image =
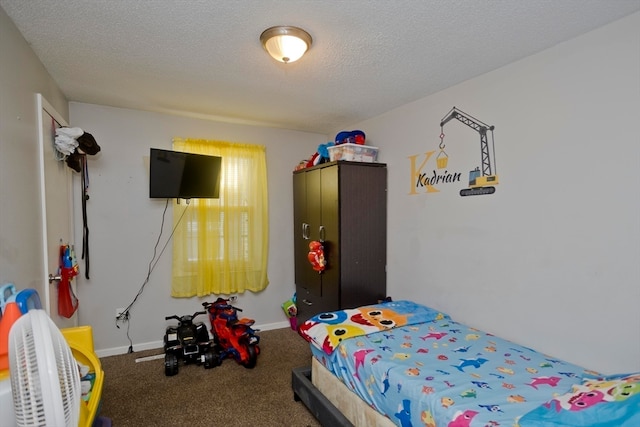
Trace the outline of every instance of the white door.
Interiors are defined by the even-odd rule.
[[[58,315],[58,280],[50,280],[50,275],[59,277],[59,249],[61,244],[74,245],[73,226],[72,171],[64,161],[58,160],[54,146],[55,128],[69,126],[64,119],[39,93],[37,99],[39,114],[40,173],[41,185],[41,209],[43,236],[43,250],[42,257],[44,277],[42,279],[42,289],[37,289],[41,298],[43,307],[57,326],[63,328],[77,326],[77,312],[69,319]],[[73,283],[74,294],[76,291],[74,278]]]

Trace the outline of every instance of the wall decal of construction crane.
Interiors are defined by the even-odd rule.
[[[469,172],[469,187],[460,191],[460,196],[466,196],[492,194],[496,191],[494,185],[499,184],[497,172],[495,166],[495,153],[493,136],[494,126],[488,125],[461,111],[454,106],[444,117],[440,123],[441,130],[440,139],[440,154],[437,159],[438,167],[442,164],[446,164],[447,158],[444,149],[444,126],[450,121],[454,119],[459,121],[478,132],[480,136],[481,160],[481,168],[477,167]],[[488,132],[491,132],[491,155],[489,149]],[[492,165],[492,157],[494,161]]]

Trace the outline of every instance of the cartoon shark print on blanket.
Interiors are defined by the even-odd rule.
[[[382,383],[381,394],[386,397],[386,392],[390,389],[389,373],[392,368],[389,368],[384,374]]]
[[[454,418],[446,427],[469,427],[472,420],[479,412],[472,410],[466,410],[464,411],[459,411],[454,414]]]
[[[404,399],[401,405],[399,405],[398,411],[394,416],[399,419],[402,427],[412,427],[411,418],[410,404],[411,404],[410,400]]]
[[[539,385],[548,385],[552,387],[556,387],[561,378],[559,377],[554,376],[548,377],[544,376],[546,377],[540,377],[532,378],[532,382],[526,385],[529,385],[537,390]]]
[[[614,378],[603,378],[587,372],[582,367],[554,359],[546,355],[455,321],[450,318],[413,323],[413,318],[409,315],[409,324],[341,341],[335,352],[329,355],[314,343],[312,350],[315,357],[331,360],[329,367],[349,389],[358,394],[370,407],[383,413],[398,426],[427,427],[509,427],[517,425],[523,415],[538,406],[552,414],[567,412],[582,414],[577,408],[583,406],[597,407],[612,404],[602,399],[622,399],[634,392],[633,385],[626,382],[618,390],[613,382]],[[591,394],[577,395],[582,389],[566,398],[559,395],[588,375],[588,382],[602,381],[591,386]],[[364,384],[355,379],[355,352],[358,352],[357,377],[368,380]],[[363,354],[365,349],[374,349],[370,354]],[[551,400],[548,409],[542,405]],[[542,424],[528,424],[537,427]]]
[[[364,331],[361,327],[353,325],[345,324],[339,325],[327,325],[327,335],[323,344],[323,350],[329,354],[332,352],[345,337],[358,336],[363,335]]]
[[[363,349],[355,352],[354,355],[355,368],[355,372],[354,376],[359,380],[360,380],[359,373],[359,368],[364,365],[366,355],[374,351],[373,349]]]
[[[387,309],[369,309],[365,308],[363,309],[356,309],[360,312],[355,314],[351,317],[352,321],[363,324],[377,326],[380,330],[393,328],[397,325],[406,325],[409,316],[405,314],[400,314],[393,310]]]
[[[444,319],[449,319],[449,316],[431,308],[409,301],[391,301],[383,303],[356,308],[318,314],[300,325],[298,332],[306,340],[330,355],[343,340],[376,332],[385,331],[397,327]]]
[[[456,368],[461,372],[465,372],[464,368],[469,366],[473,367],[477,369],[481,367],[480,366],[488,361],[487,359],[480,357],[476,357],[478,358],[470,359],[459,359],[462,361],[457,365],[451,365]]]

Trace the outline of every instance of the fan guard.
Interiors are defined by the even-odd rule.
[[[12,327],[9,336],[9,354],[11,382],[16,422],[18,426],[78,426],[81,398],[80,376],[77,363],[63,335],[43,309],[32,309],[18,319]]]

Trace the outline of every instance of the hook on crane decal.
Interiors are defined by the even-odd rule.
[[[444,140],[445,135],[441,128],[440,138],[440,142],[439,147],[440,151],[437,157],[436,158],[437,168],[440,169],[444,169],[447,167],[448,161],[448,156],[444,150],[445,147]]]

